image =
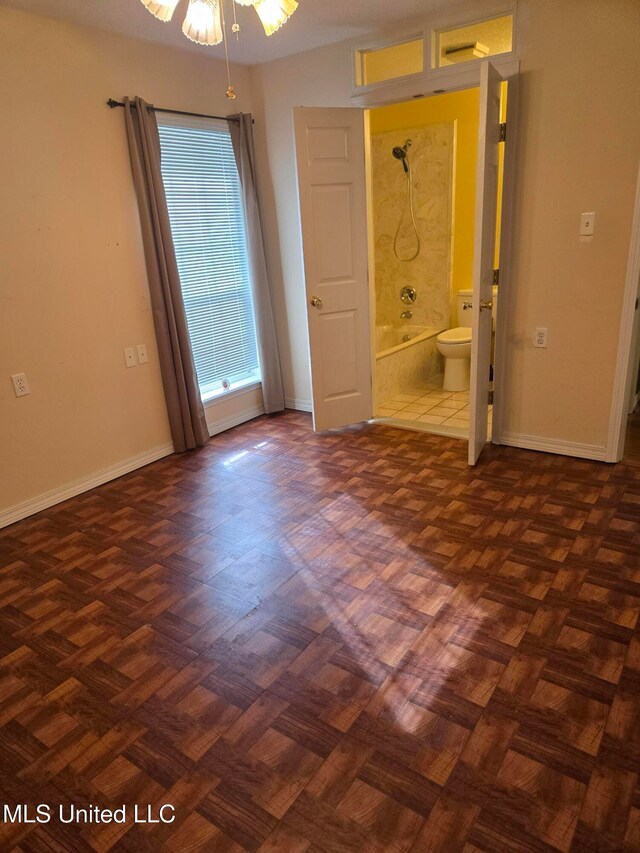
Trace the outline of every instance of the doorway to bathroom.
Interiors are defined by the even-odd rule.
[[[376,278],[375,239],[371,209],[372,193],[369,172],[370,146],[365,144],[365,125],[373,107],[367,109],[294,107],[294,121],[301,230],[307,303],[314,429],[323,430],[374,418],[376,358],[375,331],[376,324],[374,287]],[[471,358],[468,407],[468,460],[473,465],[487,442],[492,336],[492,309],[501,133],[500,112],[502,81],[517,82],[517,67],[506,68],[504,75],[487,59],[463,74],[456,72],[451,92],[479,87],[473,240],[472,300],[470,306],[472,333],[470,337]],[[392,146],[390,158],[403,172],[413,144],[407,137]],[[504,195],[506,208],[513,208],[513,153],[505,162]],[[508,235],[503,228],[501,258],[509,272]],[[452,327],[435,332],[436,344],[461,343],[445,339]],[[411,241],[399,235],[395,250],[403,257]],[[432,429],[442,425],[423,422],[411,428]],[[411,419],[398,418],[399,425],[411,425]],[[500,408],[496,406],[493,413],[493,431]],[[504,323],[497,336],[504,343]],[[498,403],[502,397],[498,370]],[[457,425],[459,437],[464,438],[463,428]],[[497,365],[505,348],[499,347]],[[389,98],[387,104],[406,100]],[[426,379],[435,383],[437,373]],[[449,253],[454,242],[449,237]]]
[[[476,175],[480,94],[478,86],[369,110],[368,128],[369,166],[368,173],[372,279],[374,361],[373,366],[373,418],[398,426],[468,439],[470,418],[470,378],[473,300],[472,290],[476,205]],[[494,268],[499,271],[499,255],[504,145],[499,147]],[[495,367],[495,323],[499,299],[497,283],[493,285],[491,351],[487,388],[492,396]],[[506,84],[501,84],[500,123],[506,123]],[[487,412],[487,436],[491,437],[493,406],[489,401]]]

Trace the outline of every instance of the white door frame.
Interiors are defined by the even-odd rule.
[[[494,331],[493,291],[495,278],[496,228],[498,221],[498,197],[500,162],[500,123],[502,111],[502,76],[489,59],[481,64],[481,79],[479,109],[479,128],[476,171],[476,192],[474,222],[474,248],[472,282],[472,328],[469,405],[470,417],[468,443],[468,463],[472,466],[476,464],[487,443],[492,338]]]
[[[505,372],[507,357],[512,300],[513,276],[513,228],[516,206],[516,180],[518,112],[520,93],[520,80],[518,70],[513,75],[503,78],[508,82],[506,123],[507,127],[504,153],[499,264],[498,307],[495,327],[494,380],[494,389],[491,443],[500,444],[504,430],[505,400]]]
[[[614,382],[605,462],[618,462],[623,456],[627,416],[627,406],[631,392],[631,383],[636,379],[635,372],[638,366],[631,363],[635,352],[635,340],[638,330],[636,320],[635,300],[640,296],[640,168],[639,168],[633,217],[625,288],[621,315],[618,350]]]
[[[500,444],[503,430],[505,398],[504,391],[504,376],[508,346],[509,310],[513,252],[512,240],[515,205],[515,184],[517,153],[517,122],[519,98],[519,60],[511,60],[494,63],[508,84],[507,119],[507,131],[503,171],[501,222],[499,294],[495,333],[494,394],[491,443]],[[419,96],[424,97],[479,87],[479,68],[474,62],[474,67],[466,68],[462,64],[454,69],[455,74],[438,74],[437,89]],[[401,82],[395,92],[391,80],[382,96],[378,93],[364,94],[352,98],[352,103],[367,110],[393,104],[406,102],[410,100]],[[372,262],[373,251],[370,244],[370,259],[369,276],[370,282],[372,375],[374,412],[376,404],[375,377],[375,277]],[[370,220],[370,164],[367,163],[367,202]],[[370,149],[370,135],[367,127],[365,138]],[[371,240],[372,224],[369,220],[368,227]]]

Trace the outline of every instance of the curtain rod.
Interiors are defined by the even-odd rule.
[[[158,112],[195,117],[215,119],[231,121],[238,121],[238,119],[226,116],[219,116],[183,111],[179,110],[150,107],[153,111]],[[124,107],[124,103],[111,98],[105,103],[112,109],[118,107]]]

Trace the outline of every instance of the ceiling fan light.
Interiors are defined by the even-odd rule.
[[[204,45],[213,45],[220,44],[223,39],[220,4],[218,0],[190,0],[188,10],[183,25],[182,30],[185,36],[196,43]]]
[[[166,22],[170,21],[172,17],[176,7],[180,0],[141,0],[144,6],[157,18]]]
[[[297,0],[258,0],[255,4],[255,8],[262,22],[267,37],[272,34],[284,24],[298,6]]]

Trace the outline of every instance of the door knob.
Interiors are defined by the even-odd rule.
[[[481,300],[480,303],[480,310],[491,310],[493,307],[493,301],[491,300]]]
[[[311,297],[310,302],[311,306],[315,307],[316,308],[321,308],[323,303],[322,302],[322,298],[315,295]]]

